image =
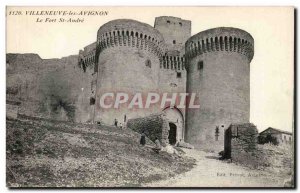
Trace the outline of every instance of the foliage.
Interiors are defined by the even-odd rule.
[[[263,145],[258,145],[257,150],[250,153],[245,151],[239,152],[239,156],[235,156],[235,160],[231,160],[235,163],[248,167],[252,169],[267,170],[271,172],[273,172],[283,176],[290,176],[292,172],[293,168],[293,152],[292,147],[288,145],[285,146],[281,145],[283,146],[274,145],[270,143],[267,143]]]
[[[261,136],[261,134],[258,138],[258,144],[263,144],[270,143],[274,145],[278,145],[279,143],[277,138],[272,136],[273,135],[269,134],[265,136]]]

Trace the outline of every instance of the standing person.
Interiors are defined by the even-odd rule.
[[[155,146],[156,144],[155,148],[158,150],[161,150],[161,145],[159,140],[157,136],[155,139]]]
[[[127,117],[125,113],[124,118],[124,123],[123,128],[126,129],[127,123]]]
[[[156,153],[160,153],[159,152],[162,148],[159,140],[157,136],[155,139],[155,147],[151,149],[153,149]]]
[[[140,144],[144,146],[146,143],[145,134],[143,130],[140,141]]]
[[[117,128],[118,126],[118,121],[115,117],[114,124]]]

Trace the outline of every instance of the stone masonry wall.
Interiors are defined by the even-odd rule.
[[[184,45],[186,41],[191,35],[191,21],[182,19],[181,18],[166,16],[162,16],[160,17],[156,17],[155,19],[154,28],[158,30],[163,36],[166,46],[168,50],[181,50]]]
[[[7,103],[6,106],[6,117],[10,118],[14,118],[16,119],[18,117],[19,105],[16,105]]]
[[[256,150],[257,146],[257,139],[258,133],[257,129],[255,125],[251,123],[246,123],[242,124],[231,124],[227,130],[225,132],[224,152],[225,158],[231,158],[233,161],[242,159],[239,157],[241,156],[248,156]]]
[[[254,52],[254,41],[250,34],[242,30],[235,28],[221,28],[208,29],[189,38],[186,44],[186,66],[187,72],[186,89],[187,93],[197,93],[196,103],[200,104],[200,108],[196,109],[191,109],[187,108],[186,117],[186,141],[193,144],[218,145],[213,139],[215,138],[215,127],[224,125],[225,129],[232,123],[244,123],[249,122],[250,114],[250,65]],[[220,148],[223,148],[221,144]]]
[[[6,97],[7,101],[20,102],[18,113],[23,115],[68,121],[76,121],[76,110],[75,105],[81,92],[82,85],[87,83],[80,78],[81,70],[77,67],[78,57],[77,55],[68,56],[68,57],[48,59],[42,59],[38,54],[6,54],[6,90],[7,92]]]
[[[162,114],[154,114],[156,115],[152,115],[145,117],[141,118],[129,119],[127,123],[127,128],[129,128],[139,133],[140,133],[144,132],[147,137],[154,142],[156,137],[160,140],[163,146],[165,146],[168,142],[168,135],[169,127],[168,123],[164,118]]]
[[[162,137],[161,141],[163,146],[167,146],[165,145],[169,144],[169,139],[168,141],[170,126],[169,128],[169,123],[166,118],[164,114],[161,115],[162,119]]]

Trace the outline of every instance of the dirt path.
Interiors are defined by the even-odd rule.
[[[265,171],[253,170],[237,165],[233,163],[226,163],[225,161],[221,161],[217,159],[216,154],[208,153],[202,151],[196,150],[191,150],[185,149],[186,155],[194,158],[197,160],[196,165],[191,171],[184,173],[167,180],[155,182],[150,184],[145,185],[148,187],[283,187],[284,181],[280,177],[273,174]]]

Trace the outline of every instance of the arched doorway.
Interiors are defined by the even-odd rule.
[[[175,145],[176,141],[177,133],[177,126],[173,123],[170,122],[169,125],[170,128],[169,133],[168,140],[169,138],[169,144],[171,145]]]
[[[175,144],[176,142],[184,139],[184,122],[183,115],[181,111],[175,107],[168,107],[163,110],[165,117],[169,124],[169,135],[173,135],[172,136],[175,135]],[[171,129],[174,128],[173,130]],[[170,141],[169,143],[171,144]]]

